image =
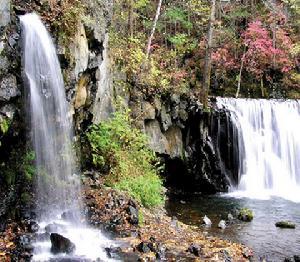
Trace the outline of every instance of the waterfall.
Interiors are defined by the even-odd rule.
[[[68,115],[68,104],[66,100],[65,90],[60,66],[54,45],[50,36],[39,18],[36,14],[27,14],[20,17],[22,31],[24,78],[26,83],[25,92],[28,103],[28,117],[30,121],[30,133],[36,160],[36,181],[37,213],[40,225],[40,233],[44,232],[46,225],[56,225],[55,233],[59,233],[68,238],[76,245],[76,250],[74,255],[86,258],[97,259],[107,259],[101,246],[109,241],[98,232],[89,228],[81,222],[80,213],[81,209],[80,192],[80,177],[77,173],[72,146],[72,128],[71,119]],[[48,261],[53,256],[50,251],[51,244],[49,240],[42,243],[35,243],[35,252],[34,261]]]
[[[300,103],[296,100],[280,100],[246,99],[217,98],[217,104],[218,108],[224,108],[229,111],[231,120],[238,130],[235,142],[238,144],[239,160],[239,176],[240,180],[237,187],[232,189],[233,193],[231,195],[265,199],[275,196],[281,197],[296,202],[300,202],[300,117]]]

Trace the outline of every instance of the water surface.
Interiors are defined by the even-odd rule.
[[[202,218],[206,214],[213,222],[211,229],[205,228],[202,229],[212,235],[237,242],[240,242],[250,247],[254,250],[256,258],[265,257],[269,261],[282,261],[287,257],[300,254],[300,204],[279,198],[272,198],[268,200],[264,200],[244,198],[238,198],[219,196],[209,196],[205,197],[198,196],[186,198],[171,198],[168,202],[166,207],[169,215],[176,216],[178,220],[191,225],[201,226]],[[244,207],[251,208],[255,214],[253,221],[249,223],[236,220],[232,225],[228,225],[225,230],[218,229],[218,224],[221,219],[227,218],[228,213],[234,214],[237,210]],[[296,229],[281,229],[275,227],[275,223],[281,220],[288,220],[293,221],[296,225]]]

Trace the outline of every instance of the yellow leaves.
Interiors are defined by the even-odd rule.
[[[6,247],[7,249],[13,247],[14,245],[14,243],[12,242],[10,242],[6,244]]]

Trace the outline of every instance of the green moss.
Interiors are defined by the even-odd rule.
[[[243,208],[239,211],[238,218],[238,219],[243,221],[248,222],[252,221],[254,217],[254,215],[253,211],[247,208]]]
[[[87,136],[92,152],[93,164],[101,170],[109,169],[109,173],[106,179],[106,184],[112,187],[126,192],[141,204],[146,207],[151,207],[159,205],[163,203],[163,189],[162,182],[158,175],[158,160],[154,152],[149,149],[146,136],[139,130],[131,126],[131,121],[129,115],[129,111],[115,113],[113,118],[98,125],[92,126]]]

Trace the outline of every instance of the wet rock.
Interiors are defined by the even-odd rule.
[[[12,75],[7,75],[9,76],[4,77],[1,82],[0,85],[0,101],[4,101],[6,102],[13,98],[14,98],[20,95],[20,93],[17,86],[17,82],[16,77]]]
[[[225,220],[221,220],[218,225],[218,228],[223,229],[227,228],[226,227],[226,223]]]
[[[109,258],[118,258],[120,253],[122,252],[121,248],[119,247],[111,247],[113,246],[105,248],[106,253]]]
[[[39,230],[39,226],[37,222],[33,221],[30,221],[29,230],[31,233],[34,233],[38,231]]]
[[[213,225],[212,224],[211,220],[205,215],[202,221],[204,225],[209,226]]]
[[[15,33],[13,34],[9,37],[8,42],[11,48],[16,48],[16,47],[18,43],[19,38],[20,38],[19,34]]]
[[[65,253],[69,254],[75,251],[75,245],[68,239],[56,233],[52,233],[50,236],[51,244],[52,244],[51,248],[51,252],[55,254],[60,253]]]
[[[300,255],[294,255],[294,261],[296,262],[300,262]]]
[[[238,214],[238,219],[245,222],[249,222],[253,220],[254,216],[254,215],[253,211],[247,208],[244,208],[240,210]]]
[[[25,235],[21,235],[19,238],[19,241],[20,245],[24,247],[25,246],[30,244],[31,242],[31,235],[27,234],[23,234]]]
[[[230,213],[229,213],[227,217],[228,221],[230,221],[234,219],[233,215]]]
[[[151,251],[149,247],[148,248],[148,243],[144,242],[141,242],[141,243],[137,245],[137,250],[142,253],[147,253]]]
[[[199,245],[195,244],[191,244],[188,249],[188,253],[189,252],[193,254],[198,257],[200,257],[202,253],[201,247]]]
[[[128,205],[127,212],[130,216],[129,222],[133,225],[138,225],[139,222],[138,217],[139,216],[138,213],[138,209],[130,205],[129,207]]]
[[[296,227],[297,226],[293,223],[289,221],[280,221],[276,223],[275,226],[281,228],[295,229]]]

